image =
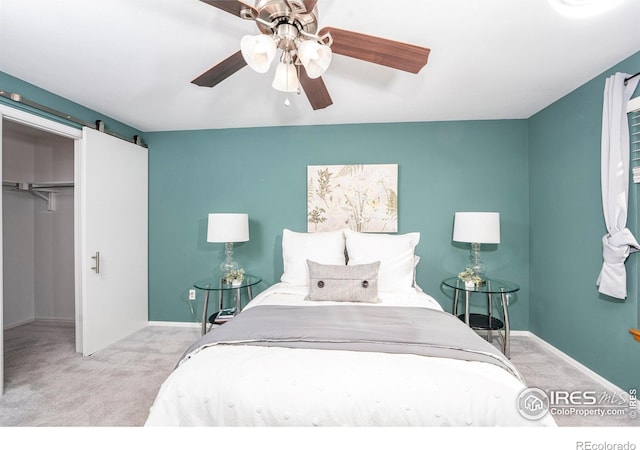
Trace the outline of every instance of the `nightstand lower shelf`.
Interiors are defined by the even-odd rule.
[[[208,319],[208,322],[211,326],[215,324],[220,325],[225,323],[230,320],[236,316],[238,312],[237,308],[234,307],[232,308],[223,309],[210,315]]]
[[[469,326],[474,329],[491,330],[499,330],[504,328],[504,322],[494,317],[490,317],[485,314],[470,313],[469,316]],[[461,314],[457,317],[464,322],[465,320],[465,314]]]

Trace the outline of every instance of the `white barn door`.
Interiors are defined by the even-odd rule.
[[[75,140],[75,231],[76,350],[86,356],[148,325],[148,247],[147,243],[148,225],[148,178],[147,149],[90,129],[79,130],[23,111],[0,104],[0,138],[2,134],[2,121],[6,119],[70,138]],[[4,325],[2,228],[2,196],[0,196],[0,328]],[[4,335],[0,331],[0,396],[4,391]],[[90,269],[96,265],[93,256],[100,251],[100,272]],[[2,138],[0,140],[0,174],[2,171]]]
[[[76,142],[76,185],[79,227],[80,232],[80,243],[76,242],[76,257],[80,259],[81,294],[81,304],[76,306],[77,329],[81,337],[83,355],[87,356],[123,338],[148,325],[148,154],[147,149],[89,128],[84,128],[82,140]]]

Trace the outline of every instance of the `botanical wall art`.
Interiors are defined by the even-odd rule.
[[[383,165],[345,165],[307,166],[308,191],[307,195],[308,211],[308,231],[332,231],[346,228],[361,232],[397,232],[397,196],[398,164],[385,164]]]

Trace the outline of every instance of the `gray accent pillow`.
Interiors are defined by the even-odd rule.
[[[380,265],[379,261],[373,263],[358,265],[326,265],[307,260],[310,286],[309,294],[306,299],[314,301],[358,302],[371,303],[378,303],[378,273]]]

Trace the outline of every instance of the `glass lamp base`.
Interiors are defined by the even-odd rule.
[[[237,262],[233,260],[233,243],[228,241],[225,245],[225,252],[226,258],[221,263],[219,267],[223,275],[226,275],[232,272],[238,271],[240,268]]]
[[[237,262],[232,260],[230,261],[225,260],[221,263],[219,267],[221,272],[224,274],[226,274],[232,271],[236,271],[239,270],[239,266]]]
[[[467,265],[466,269],[474,275],[478,277],[484,282],[486,279],[486,268],[485,264],[480,261]]]
[[[467,266],[466,269],[482,280],[483,283],[486,279],[486,266],[483,262],[479,260],[480,247],[480,243],[471,243],[471,249],[469,258],[470,262]]]

